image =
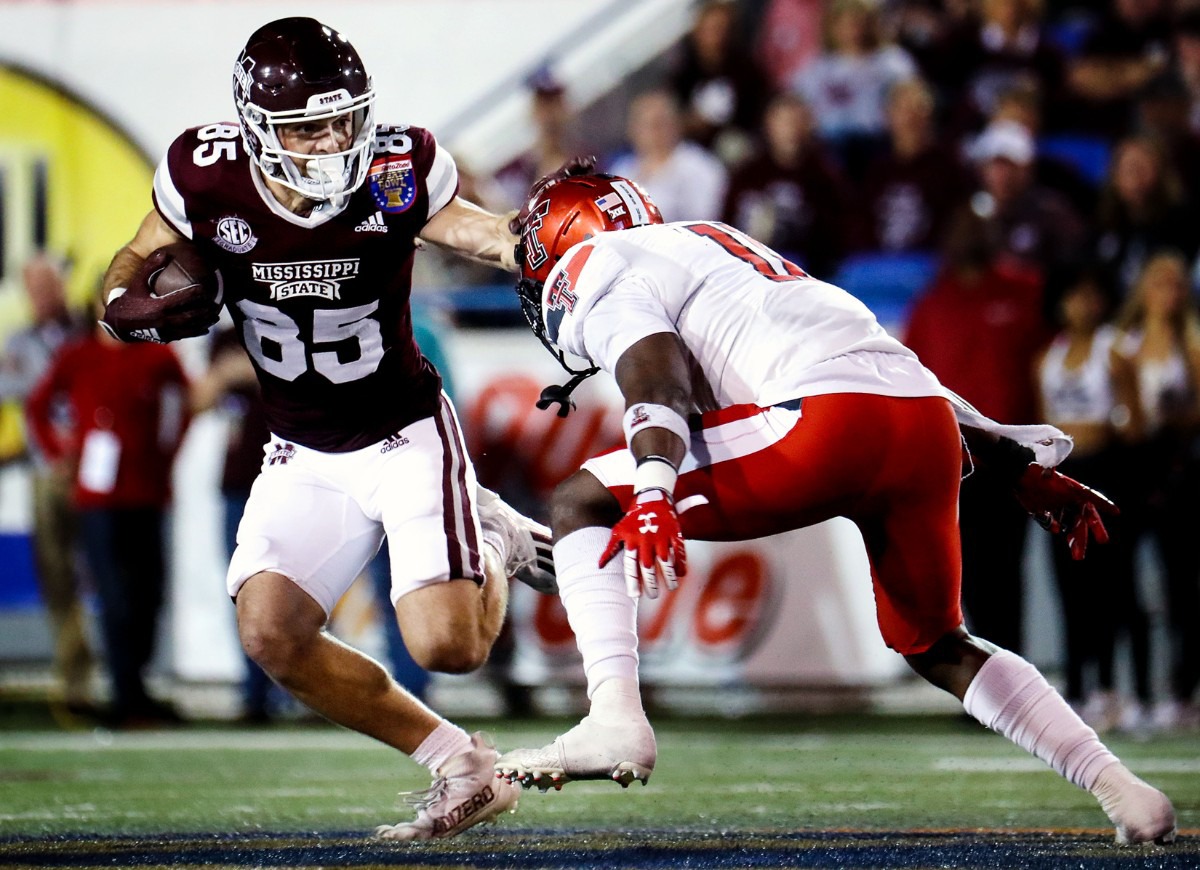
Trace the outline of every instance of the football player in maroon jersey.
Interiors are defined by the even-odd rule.
[[[155,173],[152,210],[106,271],[106,322],[120,338],[164,341],[205,333],[212,324],[213,302],[188,289],[156,297],[140,274],[145,259],[159,247],[189,239],[220,272],[224,299],[258,375],[272,437],[242,520],[228,575],[243,647],[274,679],[323,716],[401,750],[432,771],[435,786],[416,800],[416,820],[378,829],[377,835],[398,840],[450,836],[515,806],[518,787],[493,779],[491,745],[434,714],[398,686],[378,664],[323,631],[333,607],[388,535],[391,555],[392,599],[404,639],[416,662],[428,669],[459,674],[482,665],[501,627],[507,600],[506,574],[553,592],[548,532],[478,486],[454,409],[413,339],[409,304],[411,272],[418,237],[487,263],[513,269],[514,238],[504,219],[459,198],[456,163],[427,129],[374,123],[375,91],[358,54],[342,34],[310,18],[287,18],[268,23],[252,35],[232,71],[238,123],[212,123],[187,130],[174,141]]]
[[[580,379],[603,369],[614,377],[627,406],[624,423],[628,447],[593,458],[555,490],[552,508],[559,593],[583,660],[591,708],[585,719],[545,747],[509,751],[496,762],[500,779],[548,788],[575,779],[647,780],[656,762],[656,742],[638,691],[637,597],[673,589],[686,570],[685,539],[746,540],[845,516],[860,529],[869,558],[881,637],[924,679],[957,697],[970,715],[1029,751],[1096,797],[1116,828],[1119,843],[1174,840],[1177,820],[1170,799],[1123,766],[1029,661],[967,633],[960,604],[961,559],[957,510],[964,441],[983,468],[1005,481],[1022,506],[1052,531],[1065,533],[1075,558],[1083,558],[1089,538],[1108,540],[1101,515],[1117,510],[1105,497],[1053,470],[1070,450],[1070,439],[1050,426],[1002,426],[985,418],[939,383],[912,351],[885,332],[867,307],[840,288],[813,278],[773,250],[730,226],[708,221],[667,222],[641,189],[625,178],[591,173],[585,162],[536,185],[517,223],[522,232],[520,299],[535,335],[563,362],[565,352],[589,362],[566,386],[545,391],[542,403],[564,402]]]

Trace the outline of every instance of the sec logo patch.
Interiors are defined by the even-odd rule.
[[[368,179],[373,199],[379,208],[389,213],[401,213],[410,208],[416,199],[416,184],[411,157],[382,157],[376,159],[372,164],[368,174]]]

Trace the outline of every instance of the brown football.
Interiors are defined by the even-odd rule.
[[[223,288],[219,271],[208,264],[194,245],[188,242],[179,242],[159,248],[147,258],[144,268],[149,270],[146,279],[152,296],[162,297],[198,284],[205,288],[207,294],[218,307],[222,302]]]

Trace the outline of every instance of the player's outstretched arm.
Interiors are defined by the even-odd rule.
[[[456,252],[471,259],[511,271],[516,270],[515,250],[518,239],[508,228],[512,214],[496,215],[460,197],[456,197],[430,219],[420,233],[420,238]]]
[[[1085,557],[1089,540],[1107,544],[1109,537],[1103,518],[1116,516],[1119,512],[1116,505],[1101,493],[1052,469],[1036,464],[1032,450],[1008,438],[976,428],[963,425],[960,430],[974,460],[993,471],[1002,479],[1010,481],[1016,498],[1023,508],[1044,528],[1054,534],[1065,534],[1073,558],[1079,560]]]

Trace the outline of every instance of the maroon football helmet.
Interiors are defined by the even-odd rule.
[[[366,178],[375,134],[373,116],[375,92],[359,55],[344,35],[311,18],[295,17],[271,21],[252,34],[234,66],[233,89],[245,145],[256,165],[266,176],[310,198],[321,201],[339,199],[354,191]],[[277,132],[281,125],[329,120],[347,114],[353,117],[352,143],[347,150],[328,155],[295,154],[282,148]],[[302,174],[294,158],[307,168]]]

